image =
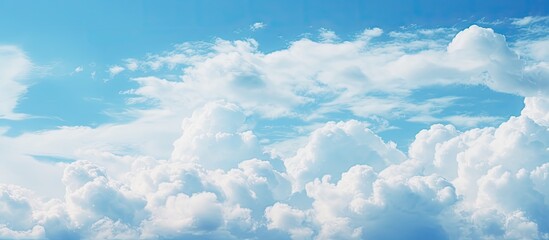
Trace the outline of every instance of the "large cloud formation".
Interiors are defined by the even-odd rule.
[[[280,79],[308,79],[318,86],[312,89],[306,82],[281,82],[272,98],[263,105],[257,101],[250,105],[240,100],[259,96],[253,89],[275,83],[260,81],[276,76],[254,64],[253,42],[239,42],[227,45],[221,44],[220,55],[188,69],[185,84],[150,78],[137,79],[144,85],[132,93],[169,102],[176,92],[190,87],[200,95],[202,74],[220,74],[212,77],[213,85],[232,90],[215,97],[231,101],[208,101],[183,120],[180,136],[174,143],[170,159],[162,160],[147,156],[123,156],[123,167],[107,168],[96,161],[80,160],[67,164],[63,173],[64,199],[44,199],[18,186],[0,184],[0,238],[101,239],[378,239],[549,239],[549,120],[547,115],[546,78],[533,78],[544,71],[529,76],[515,53],[508,48],[503,37],[488,29],[473,26],[457,34],[446,49],[403,56],[385,56],[389,66],[397,70],[386,76],[362,62],[356,62],[357,68],[334,69],[342,63],[328,62],[321,66],[333,69],[320,74],[315,66],[331,58],[355,63],[355,47],[380,34],[379,29],[365,31],[357,41],[338,44],[302,40],[283,52],[264,57],[264,63],[288,64],[288,69]],[[367,91],[360,81],[339,86],[329,74],[349,74],[356,77],[356,72],[377,90],[388,91],[404,79],[409,81],[397,88],[405,92],[418,86],[410,82],[422,79],[424,84],[485,84],[493,89],[525,96],[523,112],[498,126],[459,131],[452,125],[435,124],[417,134],[407,153],[398,150],[394,143],[384,140],[368,128],[369,124],[355,120],[328,122],[311,132],[305,143],[292,156],[280,156],[267,151],[248,122],[249,110],[262,112],[272,107],[277,114],[291,113],[288,106],[309,101],[306,95],[336,91],[330,88],[336,86],[340,93],[330,104],[349,104],[352,109],[361,92]],[[293,62],[285,63],[297,51],[317,47],[318,43],[329,49],[324,51],[306,51],[316,56],[296,60],[309,67],[303,72],[293,69]],[[244,82],[251,90],[237,91],[233,81]],[[368,62],[374,57],[373,53],[360,59]],[[333,52],[342,53],[343,58],[332,58]],[[233,70],[243,64],[247,71]],[[161,95],[160,88],[171,93]],[[248,61],[237,62],[243,55]],[[118,157],[99,155],[112,160]]]
[[[193,126],[176,141],[173,159],[158,161],[150,158],[134,158],[131,170],[118,179],[111,178],[106,170],[88,161],[82,160],[69,164],[64,171],[63,182],[66,186],[65,200],[42,201],[28,191],[15,186],[2,185],[0,197],[0,235],[6,238],[57,238],[61,236],[79,238],[216,238],[235,239],[256,237],[278,239],[282,238],[305,239],[404,239],[417,238],[440,239],[544,239],[549,237],[549,194],[547,183],[549,176],[549,124],[535,114],[524,114],[510,119],[496,128],[474,129],[460,133],[451,125],[435,125],[418,133],[410,147],[408,156],[394,148],[394,144],[385,142],[361,123],[353,120],[345,122],[330,122],[312,133],[307,143],[292,157],[281,159],[255,154],[256,150],[241,146],[255,137],[252,131],[242,131],[242,112],[233,104],[213,101],[184,121],[184,126]],[[526,99],[526,113],[542,111],[548,107],[545,101]],[[221,165],[217,169],[208,161],[220,161],[210,151],[227,151],[227,161],[238,165]],[[211,148],[203,149],[188,148],[197,140]],[[176,154],[185,151],[189,156]],[[233,140],[227,144],[225,136]],[[198,161],[204,159],[205,167]]]
[[[391,32],[388,39],[378,40],[384,32],[379,28],[367,29],[350,41],[316,41],[306,38],[292,42],[288,48],[268,53],[261,52],[255,40],[235,41],[219,40],[206,46],[187,44],[180,45],[172,52],[151,56],[147,59],[136,63],[142,68],[153,71],[164,68],[173,69],[182,69],[181,82],[155,77],[134,77],[139,87],[127,92],[134,95],[133,101],[152,101],[165,108],[197,107],[218,99],[225,99],[261,116],[269,118],[288,116],[308,119],[321,117],[330,112],[351,111],[355,116],[366,117],[374,115],[390,118],[405,116],[409,119],[432,117],[434,111],[450,104],[453,99],[427,98],[416,102],[410,96],[414,91],[427,87],[461,85],[484,85],[495,91],[525,96],[544,95],[548,93],[549,85],[545,80],[549,75],[547,60],[536,50],[548,42],[529,43],[520,48],[529,55],[538,56],[537,61],[531,62],[520,58],[508,45],[504,36],[490,29],[473,25],[448,40],[448,35],[453,34],[451,29],[397,33]],[[475,120],[473,115],[446,116],[448,121]]]

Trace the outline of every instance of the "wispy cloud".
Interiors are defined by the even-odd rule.
[[[251,31],[255,31],[266,28],[268,26],[265,23],[261,22],[256,22],[251,25],[250,24],[250,29]]]
[[[72,73],[75,74],[75,73],[79,73],[83,71],[84,71],[84,70],[83,66],[79,66],[75,68]]]
[[[108,71],[111,77],[113,77],[117,75],[123,71],[125,70],[125,68],[117,65],[113,66],[108,69]]]
[[[545,16],[525,16],[527,17],[519,18],[513,18],[512,20],[512,24],[518,26],[525,26],[539,22],[545,21],[549,20],[549,17]]]

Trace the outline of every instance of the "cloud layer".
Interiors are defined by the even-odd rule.
[[[549,172],[549,126],[542,115],[530,114],[548,107],[547,100],[534,102],[527,98],[524,114],[510,119],[496,128],[475,129],[459,133],[452,125],[435,125],[418,133],[407,156],[369,130],[366,125],[358,121],[330,122],[311,133],[307,142],[294,156],[282,159],[258,153],[253,131],[245,130],[245,115],[236,105],[223,102],[211,102],[184,121],[182,137],[175,142],[172,159],[134,158],[131,164],[131,170],[113,179],[107,170],[87,160],[76,161],[65,168],[62,182],[67,187],[64,200],[41,200],[28,191],[15,186],[1,185],[0,235],[7,238],[56,238],[60,237],[91,238],[215,238],[236,239],[261,236],[261,238],[326,239],[376,238],[407,239],[417,237],[435,239],[541,239],[549,237],[549,215],[547,183]]]
[[[69,127],[11,138],[0,136],[0,148],[10,153],[24,144],[33,148],[32,154],[56,154],[73,156],[76,161],[57,164],[64,167],[59,182],[65,189],[62,198],[45,198],[19,186],[0,184],[0,238],[107,239],[388,239],[549,239],[549,123],[547,89],[547,59],[542,55],[523,60],[508,46],[504,37],[490,29],[473,25],[446,42],[431,40],[413,40],[416,35],[448,35],[446,29],[409,33],[391,33],[393,41],[376,43],[375,38],[382,35],[382,29],[367,29],[351,41],[341,41],[334,32],[323,29],[320,43],[306,38],[294,42],[286,49],[267,54],[260,52],[254,40],[232,42],[221,40],[205,47],[214,50],[203,52],[184,44],[163,55],[152,55],[146,60],[128,60],[126,65],[113,72],[113,76],[127,70],[185,67],[179,82],[152,76],[133,78],[139,87],[124,93],[132,96],[131,103],[152,101],[156,108],[138,111],[139,118],[131,123],[96,127]],[[497,127],[477,128],[461,131],[452,125],[435,124],[418,132],[406,153],[398,149],[395,143],[383,139],[371,129],[371,123],[357,120],[329,121],[316,127],[288,154],[277,154],[279,149],[269,149],[256,132],[249,116],[258,115],[264,118],[292,117],[306,119],[323,116],[333,109],[350,111],[356,116],[372,116],[411,115],[426,118],[451,99],[434,99],[412,104],[407,101],[413,91],[430,85],[485,85],[493,90],[523,96],[525,106],[520,115],[509,118]],[[11,99],[17,99],[26,89],[14,80],[19,73],[1,79],[20,90]],[[4,115],[12,114],[16,101],[7,105]],[[521,52],[538,45],[521,44]],[[66,151],[51,153],[60,143]],[[18,51],[11,49],[13,56],[26,60]],[[304,106],[312,106],[310,112],[302,112]],[[181,127],[173,127],[184,116]]]
[[[468,127],[484,122],[493,122],[498,118],[491,116],[456,115],[438,119],[434,116],[460,98],[449,96],[445,98],[427,97],[419,101],[411,96],[422,89],[429,87],[454,86],[485,86],[494,91],[522,96],[546,95],[549,88],[545,80],[548,76],[547,59],[542,56],[534,61],[527,61],[526,57],[519,58],[516,52],[510,48],[504,36],[490,29],[473,25],[459,32],[454,29],[414,30],[403,32],[390,32],[387,37],[380,28],[366,29],[351,40],[341,41],[334,32],[322,28],[318,41],[305,38],[292,42],[288,48],[268,53],[261,52],[255,39],[233,41],[219,40],[212,44],[200,43],[178,45],[175,50],[158,55],[151,55],[143,61],[132,60],[139,68],[155,71],[162,69],[183,69],[183,74],[170,79],[155,77],[137,77],[133,79],[141,86],[126,93],[133,95],[133,102],[150,102],[165,108],[188,106],[192,109],[218,99],[224,99],[239,105],[246,110],[267,118],[296,117],[307,119],[323,118],[330,113],[348,111],[359,117],[379,116],[386,118],[401,118],[412,121],[429,119],[456,123]],[[518,49],[529,52],[525,55],[539,55],[544,42],[540,40],[536,43],[530,42]]]

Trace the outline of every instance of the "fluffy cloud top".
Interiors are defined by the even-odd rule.
[[[183,134],[174,144],[174,151],[171,158],[176,160],[197,162],[206,168],[211,169],[221,168],[227,170],[238,166],[239,162],[257,157],[261,158],[262,152],[256,136],[250,131],[245,131],[243,128],[246,118],[243,112],[236,105],[219,102],[214,102],[208,104],[199,111],[193,113],[192,117],[184,120],[182,126]]]
[[[316,130],[312,133],[306,146],[298,150],[295,156],[294,156],[283,161],[289,174],[295,181],[298,189],[303,187],[305,183],[309,182],[317,178],[321,178],[325,175],[330,175],[338,179],[339,174],[352,166],[362,164],[367,164],[373,167],[378,171],[391,164],[402,162],[406,157],[397,149],[395,143],[386,143],[365,126],[365,124],[357,121],[335,123],[331,122],[327,123],[324,127]]]

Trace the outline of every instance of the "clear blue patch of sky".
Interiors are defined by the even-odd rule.
[[[496,127],[503,122],[507,120],[512,116],[518,116],[524,106],[523,97],[518,96],[511,94],[496,92],[485,86],[477,85],[451,85],[443,87],[435,86],[419,89],[413,92],[409,99],[413,102],[424,101],[428,99],[452,96],[457,98],[453,104],[441,109],[441,111],[432,116],[442,118],[447,116],[464,115],[474,117],[478,117],[483,116],[500,118],[497,121],[480,123],[474,127]],[[380,132],[378,134],[383,138],[397,143],[398,148],[407,152],[409,146],[415,138],[415,136],[420,130],[429,128],[432,123],[411,122],[407,119],[412,116],[396,119],[391,119],[390,124],[399,128]],[[456,126],[457,130],[464,131],[470,129],[470,127]],[[443,120],[435,123],[449,124],[449,122]]]
[[[70,163],[76,161],[73,159],[63,157],[47,155],[29,155],[32,157],[36,160],[40,162],[52,164],[61,163]]]
[[[461,115],[465,114],[473,116],[496,116],[506,118],[519,115],[524,106],[523,101],[523,97],[511,94],[496,92],[483,85],[450,85],[442,87],[436,86],[426,87],[414,91],[410,97],[413,102],[428,99],[441,98],[451,96],[457,97],[456,102],[443,110],[438,114],[442,116]]]

